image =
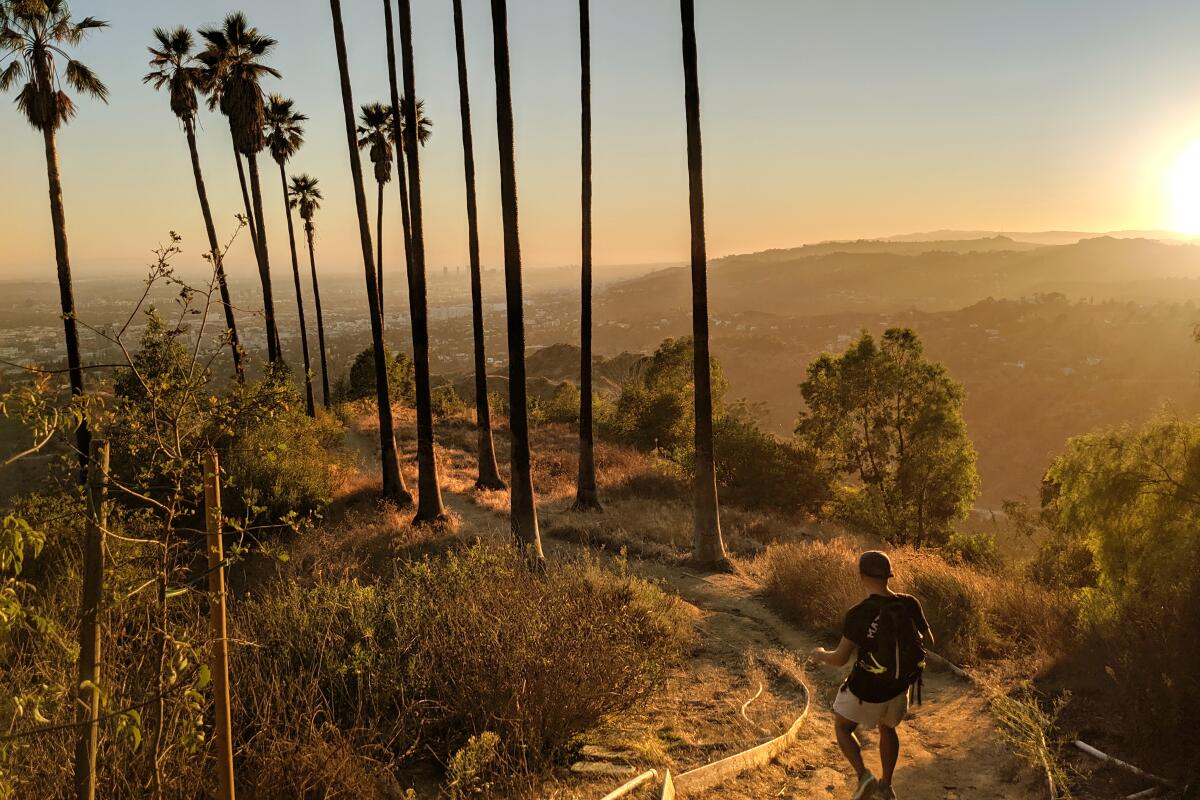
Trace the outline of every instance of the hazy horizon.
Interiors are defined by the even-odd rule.
[[[709,251],[711,258],[822,241],[880,237],[911,231],[1193,229],[1195,183],[1187,154],[1200,135],[1200,118],[1187,99],[1200,91],[1200,58],[1189,37],[1200,10],[1180,2],[1152,18],[1123,3],[1021,3],[994,10],[936,1],[905,8],[854,3],[820,9],[767,0],[732,7],[710,0],[698,6]],[[77,48],[77,55],[108,83],[111,105],[81,99],[79,114],[58,137],[73,265],[80,278],[127,265],[135,273],[172,228],[184,235],[185,261],[197,262],[203,240],[183,135],[163,95],[142,84],[152,26],[216,24],[234,5],[136,1],[87,9],[112,23]],[[688,235],[678,14],[672,6],[614,0],[592,10],[597,264],[679,264],[688,258]],[[511,2],[510,21],[524,258],[530,268],[578,264],[578,46],[576,8]],[[293,97],[309,117],[307,144],[288,168],[318,175],[328,198],[318,220],[318,257],[324,269],[357,268],[356,233],[326,4],[307,0],[296,6],[272,0],[246,8],[251,23],[281,42],[268,61],[285,75],[264,87]],[[429,262],[433,267],[466,263],[461,154],[449,4],[415,4],[416,88],[436,126],[422,155]],[[51,268],[53,257],[40,140],[11,106],[0,117],[6,185],[25,188],[0,198],[5,229],[0,278]],[[489,11],[481,0],[465,3],[485,264],[501,263]],[[379,8],[346,9],[356,105],[387,96]],[[240,206],[224,120],[206,111],[200,114],[201,155],[223,238]],[[284,267],[286,246],[275,164],[263,158],[264,199],[273,261]],[[247,245],[240,242],[229,263],[232,281],[255,280]],[[401,263],[397,225],[390,224],[384,248],[392,265]],[[396,223],[396,189],[387,187],[388,222]]]

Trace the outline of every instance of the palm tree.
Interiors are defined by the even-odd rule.
[[[183,124],[189,149],[193,174],[206,230],[212,260],[223,305],[235,372],[238,382],[244,382],[244,369],[234,313],[231,302],[219,244],[199,158],[195,130],[196,114],[198,107],[197,93],[205,90],[206,72],[192,54],[193,35],[186,27],[180,26],[170,31],[158,27],[152,30],[158,44],[148,48],[152,56],[150,63],[152,71],[143,78],[144,83],[152,83],[157,90],[168,87],[171,110]]]
[[[478,474],[476,485],[478,489],[499,490],[507,487],[500,475],[495,454],[488,397],[479,246],[478,219],[475,179],[475,170],[462,5],[462,0],[453,0],[454,25],[455,29],[466,196],[472,301],[472,317],[474,344],[475,395],[478,437]]]
[[[275,315],[257,155],[266,145],[264,130],[265,106],[260,81],[265,76],[281,77],[279,72],[260,62],[277,44],[276,40],[260,35],[241,12],[233,12],[226,17],[221,27],[199,29],[199,33],[208,43],[206,49],[197,56],[209,72],[210,108],[219,108],[228,120],[241,179],[241,156],[245,157],[250,179],[250,191],[253,203],[247,210],[262,285],[269,360],[274,363],[282,360]]]
[[[384,186],[391,181],[394,156],[393,148],[392,107],[379,103],[372,103],[361,106],[358,129],[358,148],[368,150],[377,184],[376,275],[377,290],[380,300],[380,314],[384,314],[383,301],[383,236]],[[406,235],[406,250],[408,239]]]
[[[500,169],[502,217],[504,239],[510,398],[511,468],[510,519],[513,533],[519,546],[531,562],[544,564],[532,482],[528,421],[521,266],[515,162],[514,128],[508,43],[506,0],[491,0],[494,66],[496,89],[498,142]]]
[[[87,66],[71,57],[64,48],[79,44],[90,31],[107,27],[107,22],[88,16],[76,22],[63,0],[43,0],[36,2],[0,3],[0,62],[12,59],[0,72],[0,92],[21,83],[15,104],[29,124],[43,134],[60,299],[66,344],[69,381],[73,397],[82,397],[84,384],[69,254],[62,186],[58,160],[56,131],[74,116],[76,107],[64,86],[107,103],[108,89]],[[75,435],[82,483],[86,483],[90,441],[90,433],[86,420],[82,418]],[[61,74],[56,58],[65,61]]]
[[[580,0],[581,86],[581,240],[581,350],[580,373],[579,462],[576,499],[573,508],[577,511],[598,511],[602,509],[598,496],[593,442],[592,290],[592,181],[590,51],[590,17],[589,0]]]
[[[297,208],[304,225],[309,256],[317,323],[321,368],[323,404],[326,409],[331,408],[331,401],[322,310],[314,254],[314,237],[315,229],[313,218],[316,210],[320,209],[320,202],[323,198],[316,179],[306,174],[293,176],[289,190],[289,206]]]
[[[306,410],[310,417],[316,416],[312,382],[312,369],[307,337],[306,321],[292,216],[285,168],[286,162],[302,147],[304,131],[302,124],[309,118],[294,111],[294,101],[272,93],[265,110],[265,120],[268,148],[279,167],[282,193],[287,223],[298,314],[298,321],[304,371]]]
[[[347,140],[366,281],[376,378],[376,388],[379,422],[383,489],[384,497],[402,506],[412,504],[412,498],[404,484],[398,461],[388,383],[388,365],[386,361],[376,283],[373,265],[372,247],[361,165],[358,154],[354,119],[352,90],[350,80],[340,0],[330,0],[334,39],[338,62],[345,129]]]
[[[694,0],[681,0],[682,43],[685,84],[685,107],[688,161],[691,233],[691,268],[693,303],[695,438],[695,491],[693,559],[701,565],[726,567],[728,563],[720,526],[713,442],[713,412],[709,342],[706,247],[705,237],[701,130]]]
[[[402,146],[408,169],[412,243],[409,274],[409,299],[412,330],[416,409],[417,413],[418,503],[414,523],[433,523],[447,518],[441,495],[434,444],[430,375],[426,277],[419,153],[420,139],[428,138],[429,126],[422,123],[421,105],[416,101],[414,59],[410,0],[399,0],[398,17],[404,81]]]
[[[403,118],[404,106],[400,99],[398,86],[391,0],[383,0],[386,49],[393,127],[392,143],[402,140],[405,122]],[[402,228],[406,265],[407,270],[411,270],[411,255],[412,245],[410,209],[403,146],[396,163],[398,174],[397,183],[401,208]],[[419,140],[422,145],[429,139],[431,123],[423,114],[424,101],[418,99]]]

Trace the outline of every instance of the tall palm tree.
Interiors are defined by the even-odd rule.
[[[221,253],[199,158],[195,129],[196,115],[198,108],[197,93],[205,91],[206,72],[193,55],[193,35],[186,27],[180,26],[170,31],[157,27],[152,31],[158,45],[149,47],[151,72],[144,77],[144,82],[153,84],[156,90],[168,89],[171,110],[183,125],[189,149],[193,174],[224,311],[236,377],[239,382],[244,382],[244,369],[234,313],[232,307]]]
[[[578,511],[601,510],[598,494],[594,453],[593,428],[592,301],[592,203],[591,93],[590,16],[589,0],[579,0],[581,59],[581,319],[580,404],[579,433],[579,464],[574,509]]]
[[[326,409],[331,408],[331,397],[329,384],[323,316],[314,253],[314,241],[315,227],[313,219],[323,197],[318,185],[318,180],[306,174],[292,177],[289,191],[289,206],[297,209],[304,224],[309,257],[317,324],[321,369],[323,405]]]
[[[227,117],[241,178],[241,156],[245,157],[250,180],[250,192],[253,203],[247,210],[262,285],[269,360],[274,363],[282,360],[275,315],[257,155],[266,145],[264,130],[265,105],[260,82],[265,76],[280,77],[280,72],[260,62],[278,44],[274,39],[260,35],[241,12],[228,14],[220,27],[200,29],[199,33],[207,42],[207,48],[197,56],[209,72],[210,108],[218,108]]]
[[[430,523],[443,520],[447,517],[441,496],[434,442],[430,374],[425,251],[424,244],[422,194],[420,177],[419,144],[423,135],[428,138],[429,127],[422,124],[421,106],[416,99],[413,43],[410,0],[398,0],[398,17],[404,80],[402,145],[408,168],[412,245],[409,274],[409,298],[412,332],[417,420],[418,492],[418,507],[414,523]]]
[[[681,0],[682,46],[685,83],[685,103],[691,231],[691,269],[693,304],[695,436],[695,484],[693,560],[702,565],[726,567],[728,563],[720,526],[713,441],[713,412],[709,342],[706,248],[705,234],[701,130],[694,0]]]
[[[368,214],[363,183],[362,169],[358,154],[353,107],[353,101],[340,0],[330,0],[333,31],[339,71],[344,120],[355,199],[367,289],[376,379],[376,391],[379,421],[383,490],[385,498],[404,506],[412,503],[412,498],[404,484],[398,461],[388,383],[388,365],[386,360],[374,268]]]
[[[491,0],[494,67],[496,90],[498,145],[500,169],[502,217],[504,240],[510,399],[511,463],[510,522],[518,545],[532,563],[544,564],[532,482],[528,419],[520,241],[519,237],[514,135],[506,0]]]
[[[462,137],[463,143],[472,303],[472,316],[474,348],[475,397],[478,435],[478,467],[477,488],[491,490],[505,489],[506,485],[500,475],[496,460],[488,397],[480,263],[477,203],[475,181],[475,168],[466,58],[462,0],[453,0],[453,9],[456,45]]]
[[[65,87],[107,103],[108,89],[87,66],[71,57],[65,48],[79,44],[90,31],[107,27],[107,22],[89,16],[76,21],[63,0],[42,0],[38,2],[0,3],[0,64],[11,59],[0,71],[0,91],[5,91],[20,83],[15,105],[29,124],[43,134],[57,270],[67,355],[69,382],[73,396],[79,397],[85,392],[69,254],[62,186],[59,168],[56,136],[57,130],[74,116],[76,107]],[[75,431],[81,483],[86,483],[90,441],[89,427],[83,419]],[[65,62],[60,74],[58,58]]]
[[[269,98],[265,111],[265,128],[268,148],[279,167],[283,202],[286,216],[298,314],[298,321],[304,371],[306,410],[310,417],[316,416],[312,382],[312,369],[307,336],[306,321],[300,275],[285,165],[303,144],[304,129],[302,123],[309,119],[304,115],[294,111],[294,101],[273,93]]]
[[[358,147],[367,151],[372,164],[377,187],[376,262],[376,280],[380,303],[380,314],[384,314],[383,299],[383,236],[384,186],[391,181],[394,157],[393,144],[392,107],[378,102],[363,105],[360,110],[358,133]]]

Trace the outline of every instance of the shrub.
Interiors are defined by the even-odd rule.
[[[890,552],[897,573],[896,590],[914,594],[921,602],[936,639],[936,651],[954,662],[969,663],[986,658],[1015,655],[1053,655],[1060,651],[1073,624],[1072,603],[1065,595],[1048,591],[1014,575],[988,575],[964,565],[953,565],[934,553],[898,548]],[[769,546],[763,560],[763,587],[768,601],[779,611],[804,626],[830,636],[840,635],[845,612],[863,598],[864,592],[857,573],[858,550],[842,538],[824,542],[797,542]]]
[[[995,537],[986,531],[972,533],[956,531],[950,535],[942,550],[951,561],[967,564],[988,571],[998,571],[1003,565],[1003,559],[1000,554]]]
[[[466,410],[466,404],[452,384],[446,384],[431,390],[430,397],[432,412],[435,418],[445,418]]]
[[[376,381],[374,351],[372,347],[368,347],[356,355],[346,375],[336,381],[333,394],[337,403],[360,400],[374,400],[376,396]],[[395,403],[401,403],[410,407],[415,404],[415,375],[414,366],[410,356],[404,352],[394,353],[385,345],[384,355],[387,366],[390,399]]]
[[[553,423],[578,425],[580,414],[581,395],[579,388],[572,383],[564,381],[557,386],[552,395],[543,405],[543,412],[546,421]]]
[[[717,419],[714,431],[717,477],[722,487],[729,490],[728,498],[745,505],[815,513],[829,496],[829,482],[814,453],[796,442],[785,442],[761,430],[744,407],[739,407]]]
[[[472,781],[485,781],[481,765],[510,772],[547,763],[564,753],[570,741],[608,716],[628,709],[662,682],[667,669],[679,660],[688,631],[674,601],[644,581],[604,570],[592,563],[565,564],[546,575],[532,574],[510,549],[478,546],[401,567],[393,580],[369,587],[350,582],[305,588],[294,581],[241,606],[235,614],[237,636],[260,645],[235,651],[243,712],[234,716],[248,724],[240,733],[241,740],[303,735],[308,720],[326,717],[361,740],[360,747],[384,748],[394,760],[428,748],[440,761],[471,767]],[[483,747],[494,738],[495,757],[481,758]]]

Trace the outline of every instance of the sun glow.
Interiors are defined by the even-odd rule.
[[[1172,167],[1169,176],[1172,217],[1172,229],[1180,233],[1193,234],[1200,234],[1200,140],[1191,143],[1179,156]]]

